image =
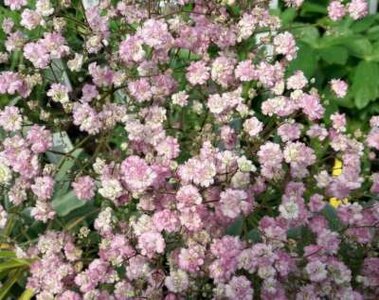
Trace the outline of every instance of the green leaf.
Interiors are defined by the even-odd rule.
[[[0,253],[0,259],[4,258],[15,257],[16,257],[15,253],[13,251],[5,250],[1,250]]]
[[[346,62],[348,58],[348,52],[346,48],[335,46],[319,49],[320,56],[321,56],[323,60],[330,64],[337,64],[344,65]]]
[[[83,150],[79,148],[72,152],[69,157],[62,156],[61,160],[60,161],[57,165],[60,166],[59,170],[56,175],[55,178],[57,181],[64,179],[66,176],[68,171],[75,165],[76,161],[80,155],[83,151]]]
[[[261,242],[261,237],[260,233],[258,229],[253,229],[249,231],[247,235],[247,238],[253,242],[253,243],[257,243]]]
[[[367,16],[364,18],[360,20],[355,21],[352,25],[351,28],[353,32],[358,33],[362,32],[369,29],[375,22],[377,17],[376,15],[370,15],[372,16]]]
[[[242,217],[240,218],[238,218],[226,231],[228,235],[239,236],[242,232],[243,225],[244,221]]]
[[[9,291],[16,282],[22,277],[23,271],[22,269],[19,269],[12,272],[11,271],[8,280],[1,286],[0,291],[0,300],[5,299]]]
[[[65,216],[74,210],[85,205],[87,203],[84,201],[79,200],[74,194],[73,191],[70,191],[64,195],[59,195],[53,198],[52,202],[52,206],[59,216]]]
[[[303,16],[306,14],[311,13],[315,13],[326,14],[327,12],[326,6],[322,4],[311,3],[309,2],[305,2],[301,7],[301,15]]]
[[[30,263],[31,262],[25,261],[27,260],[17,259],[10,259],[10,260],[0,263],[0,272],[11,269],[18,268],[28,267]]]
[[[283,25],[289,25],[295,18],[297,14],[297,10],[294,8],[291,8],[287,9],[282,13],[280,17]]]
[[[351,54],[352,55],[363,59],[367,57],[372,53],[373,47],[370,41],[366,38],[356,38],[349,40],[349,42],[345,44]]]
[[[366,57],[366,61],[375,62],[379,62],[379,42],[375,42],[373,45],[373,49],[371,55],[370,55]],[[379,36],[378,37],[379,39]]]
[[[29,300],[33,297],[34,293],[35,292],[31,289],[26,289],[19,298],[18,300]]]
[[[320,34],[317,28],[313,26],[309,25],[310,26],[305,26],[301,23],[294,24],[295,28],[291,30],[299,41],[304,42],[310,45],[314,48],[318,47],[320,43]],[[299,25],[297,29],[296,26]]]
[[[329,223],[330,228],[334,231],[336,231],[340,230],[343,226],[337,215],[336,209],[329,204],[327,204],[322,211],[323,214]]]
[[[297,56],[297,57],[290,65],[288,69],[289,74],[293,74],[296,70],[302,70],[306,76],[306,77],[311,78],[313,75],[315,71],[318,58],[316,53],[314,49],[308,45],[300,42],[299,45],[299,50]]]
[[[351,95],[354,99],[354,103],[359,110],[367,106],[369,102],[375,100],[379,95],[379,83],[378,79],[379,75],[379,64],[371,62],[361,61],[357,67],[354,74],[353,79],[353,83],[351,89]]]
[[[379,39],[379,25],[375,25],[377,26],[374,26],[367,30],[366,35],[365,35],[368,39],[372,40],[376,40],[375,41]]]

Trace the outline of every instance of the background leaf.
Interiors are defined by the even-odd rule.
[[[367,106],[369,102],[375,100],[379,95],[379,83],[378,79],[379,73],[379,67],[377,63],[361,61],[355,71],[353,78],[353,83],[351,87],[351,93],[357,108],[361,109]]]

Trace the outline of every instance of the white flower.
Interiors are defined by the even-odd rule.
[[[120,197],[122,193],[123,189],[120,182],[116,179],[105,179],[107,180],[102,181],[102,186],[98,191],[103,197],[112,200],[116,200],[116,198]]]
[[[294,201],[291,201],[284,203],[279,206],[279,210],[283,218],[290,220],[291,219],[296,219],[299,215],[299,209],[298,204]]]
[[[94,162],[93,167],[94,171],[98,174],[101,174],[103,169],[104,169],[105,165],[106,165],[104,160],[98,157],[97,156],[95,163]]]
[[[1,205],[0,206],[0,229],[3,229],[4,228],[6,224],[8,219],[8,215],[7,213]]]
[[[187,273],[179,269],[177,270],[171,270],[170,275],[169,277],[166,277],[165,282],[166,287],[172,292],[176,293],[180,293],[188,288],[189,281],[188,283],[188,277]]]
[[[238,166],[241,172],[246,172],[246,173],[250,172],[254,172],[256,171],[256,167],[253,165],[252,161],[249,160],[245,157],[247,156],[242,156],[238,158],[237,161]]]
[[[52,84],[50,89],[48,90],[47,95],[47,96],[51,97],[52,100],[56,102],[63,103],[61,104],[68,103],[69,101],[69,94],[68,96],[69,89],[64,85],[59,83],[56,83]]]
[[[276,272],[274,268],[270,265],[266,265],[268,266],[263,266],[259,267],[258,272],[258,276],[263,279],[267,279],[272,277],[274,276]]]
[[[75,52],[75,57],[67,62],[67,65],[69,69],[73,72],[76,71],[76,72],[80,71],[81,68],[83,64],[83,55],[76,53]]]
[[[94,225],[95,229],[99,231],[103,234],[111,231],[112,229],[113,222],[113,218],[112,213],[113,213],[112,208],[108,207],[99,213],[99,214],[94,223]]]
[[[2,163],[0,163],[0,185],[4,185],[8,183],[12,178],[12,173],[9,167],[6,165]]]
[[[38,0],[36,4],[36,12],[37,12],[43,16],[49,16],[54,13],[54,9],[51,4],[49,0]]]

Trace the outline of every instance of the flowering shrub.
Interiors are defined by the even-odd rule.
[[[2,243],[0,273],[4,281],[0,296],[45,299],[254,299],[373,299],[379,296],[378,228],[379,224],[379,173],[375,172],[376,152],[379,148],[379,117],[372,116],[370,132],[351,131],[344,114],[334,113],[328,123],[323,120],[327,98],[316,89],[315,82],[299,71],[290,72],[287,67],[296,57],[298,49],[293,35],[281,28],[280,20],[269,13],[265,1],[101,1],[92,5],[73,0],[49,1],[4,0],[6,17],[1,17],[4,40],[0,78],[2,143],[0,147],[0,177],[2,196],[0,219]],[[363,18],[367,11],[366,1],[352,0],[343,13],[337,0],[330,5],[330,18]],[[339,99],[346,95],[348,86],[341,78],[330,81],[330,91]],[[342,162],[337,176],[331,172],[335,157]],[[285,0],[287,6],[299,7],[303,1]]]

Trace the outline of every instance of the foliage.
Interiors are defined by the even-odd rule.
[[[283,21],[285,27],[297,36],[299,51],[299,55],[290,68],[290,70],[302,69],[309,78],[317,78],[317,87],[327,93],[329,88],[328,83],[333,78],[342,78],[351,83],[351,88],[347,96],[341,101],[331,94],[326,94],[330,102],[329,108],[333,113],[338,109],[344,111],[355,123],[356,128],[367,125],[370,117],[378,113],[379,84],[378,80],[379,64],[378,40],[379,18],[378,14],[368,16],[361,20],[356,21],[349,17],[334,21],[329,18],[327,7],[330,1],[320,1],[306,0],[300,9],[288,8],[284,9],[278,13]]]

